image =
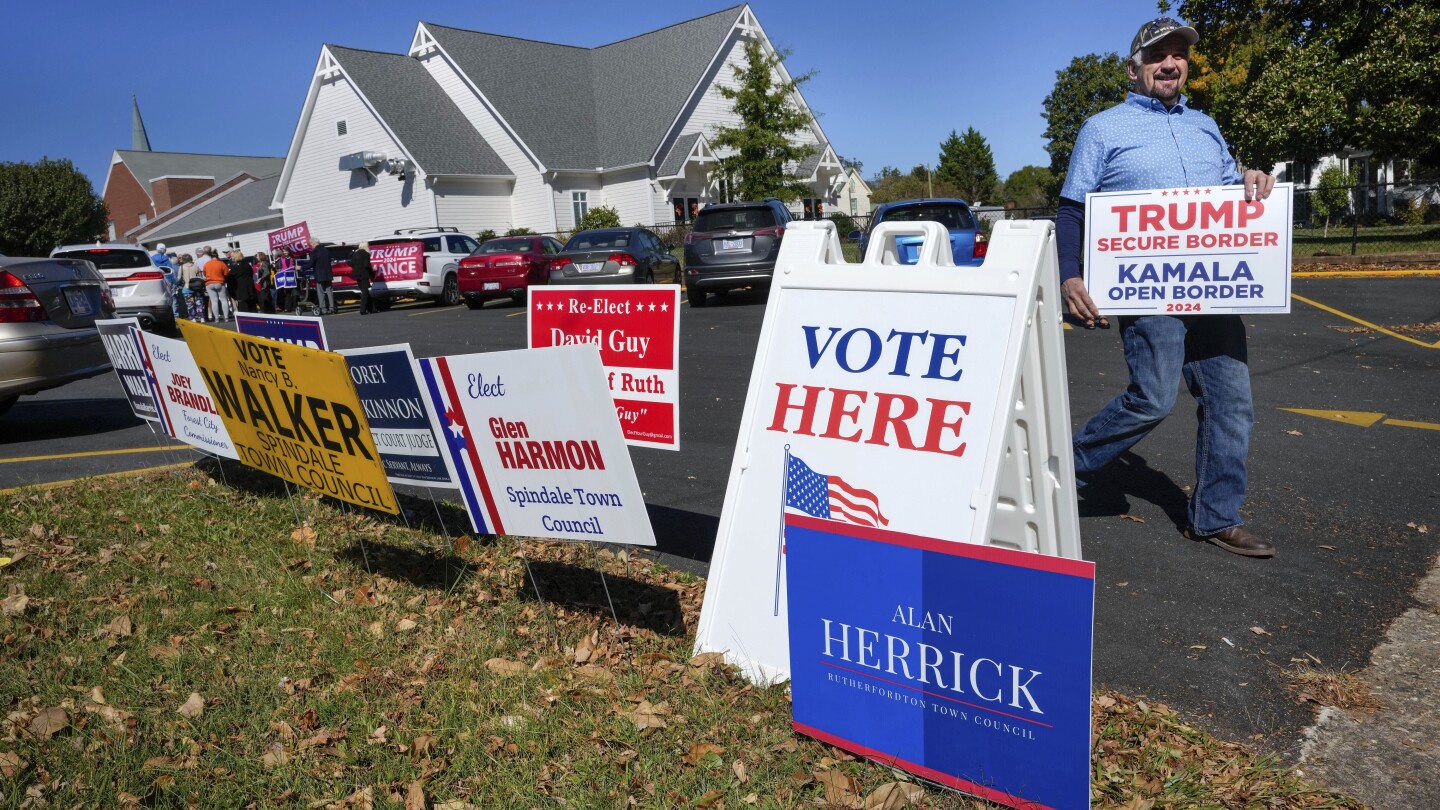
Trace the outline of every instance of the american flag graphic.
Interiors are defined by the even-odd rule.
[[[881,513],[878,498],[873,492],[853,486],[840,477],[818,473],[798,457],[787,453],[785,506],[812,516],[879,528],[890,523]]]

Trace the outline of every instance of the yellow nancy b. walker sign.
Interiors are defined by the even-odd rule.
[[[375,446],[344,357],[337,354],[182,321],[179,326],[243,464],[349,503],[398,515],[396,499]]]

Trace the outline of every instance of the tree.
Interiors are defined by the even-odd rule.
[[[38,163],[12,162],[0,163],[0,252],[13,256],[46,256],[58,245],[100,239],[107,229],[108,212],[104,203],[95,193],[89,180],[67,159],[53,160],[42,158]]]
[[[576,224],[576,231],[604,228],[611,228],[620,227],[620,218],[618,212],[615,208],[607,206],[597,206],[588,209]]]
[[[1372,150],[1381,158],[1415,158],[1432,162],[1440,159],[1440,74],[1432,68],[1440,59],[1440,5],[1434,0],[1390,0],[1359,4],[1337,0],[1185,0],[1178,8],[1202,36],[1200,45],[1227,78],[1210,87],[1202,74],[1201,91],[1241,162],[1262,167],[1287,159],[1309,161],[1346,147]]]
[[[958,136],[954,129],[942,145],[935,173],[935,180],[959,187],[961,198],[974,204],[994,196],[999,180],[991,150],[983,136],[971,126],[963,136]]]
[[[1049,141],[1046,148],[1051,157],[1050,170],[1054,176],[1057,192],[1063,186],[1073,148],[1081,126],[1091,116],[1123,101],[1130,87],[1124,59],[1114,52],[1104,55],[1091,54],[1074,58],[1066,68],[1057,72],[1057,81],[1051,93],[1045,97],[1042,117],[1048,122],[1044,135]]]
[[[1056,204],[1058,192],[1053,173],[1046,167],[1030,165],[1012,172],[1003,184],[1003,200],[1019,208],[1033,208],[1050,207]]]
[[[940,179],[926,166],[921,164],[913,167],[908,174],[901,174],[897,168],[885,167],[875,182],[871,184],[871,202],[877,204],[901,200],[931,197],[962,197],[962,190],[952,183]]]
[[[1356,184],[1353,175],[1341,170],[1339,166],[1332,165],[1322,170],[1316,191],[1312,192],[1310,201],[1313,211],[1325,219],[1324,236],[1328,237],[1328,228],[1332,215],[1347,210],[1350,204],[1352,187]]]
[[[730,189],[730,199],[757,200],[772,196],[786,201],[813,195],[813,190],[792,174],[793,169],[813,153],[815,147],[794,141],[791,136],[807,129],[812,121],[809,114],[795,103],[799,86],[812,77],[808,73],[785,82],[777,81],[785,53],[767,52],[758,40],[745,41],[745,66],[735,66],[736,87],[717,85],[718,92],[732,103],[733,111],[741,122],[739,127],[717,127],[711,143],[716,150],[729,153],[717,161],[717,167],[712,174]]]

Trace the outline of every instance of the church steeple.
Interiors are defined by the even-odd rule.
[[[132,151],[152,151],[138,105],[136,97],[132,93]]]

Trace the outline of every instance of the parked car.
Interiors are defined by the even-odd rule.
[[[883,222],[933,221],[942,224],[949,233],[953,258],[956,265],[977,266],[983,263],[988,247],[988,243],[968,205],[964,201],[956,199],[913,199],[880,204],[873,213],[868,231],[861,238],[859,248],[861,258],[865,255],[874,227]],[[917,262],[921,238],[901,236],[896,239],[897,250],[901,264],[913,264]]]
[[[785,227],[793,218],[782,202],[771,197],[762,201],[706,205],[696,217],[691,232],[685,236],[684,254],[686,292],[691,307],[704,307],[709,293],[750,286],[768,286],[772,278]]]
[[[115,303],[105,276],[92,264],[84,260],[0,257],[0,415],[9,410],[20,397],[107,372],[112,367],[94,324],[96,319],[116,317]]]
[[[114,298],[116,317],[136,317],[142,328],[168,330],[174,328],[174,311],[172,307],[175,286],[165,278],[165,273],[154,265],[148,252],[139,245],[115,242],[63,245],[52,251],[49,257],[89,261],[104,277]]]
[[[524,301],[528,286],[548,284],[551,259],[565,249],[558,240],[548,236],[524,235],[486,240],[473,253],[459,262],[459,291],[467,306],[473,309],[480,309],[488,299],[506,296],[517,302]]]
[[[472,254],[480,246],[476,240],[451,227],[398,229],[392,234],[375,237],[368,240],[372,257],[379,248],[413,242],[422,244],[425,265],[408,278],[379,277],[372,283],[371,294],[379,308],[385,309],[395,300],[405,298],[428,299],[441,306],[452,306],[461,303],[458,268],[460,260]],[[331,247],[332,268],[335,278],[333,288],[337,296],[358,297],[358,289],[350,276],[349,257],[355,246],[347,245],[343,252]],[[377,274],[383,270],[377,262]]]
[[[561,252],[550,260],[549,279],[551,284],[679,283],[680,263],[654,232],[643,228],[623,227],[581,231],[570,238]]]

